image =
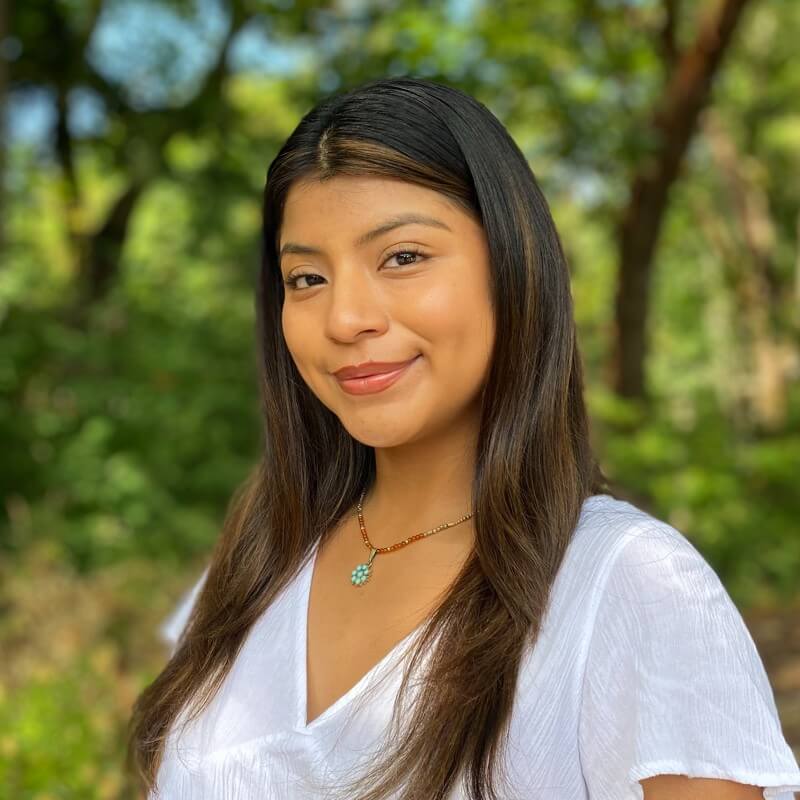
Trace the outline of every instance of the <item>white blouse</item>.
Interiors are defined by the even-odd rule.
[[[539,638],[523,659],[504,761],[511,783],[503,797],[509,800],[643,800],[640,780],[661,773],[725,779],[764,787],[763,798],[793,800],[793,791],[800,791],[800,768],[782,733],[773,693],[759,655],[741,616],[716,573],[681,532],[627,502],[602,494],[588,498],[556,579]],[[401,676],[403,656],[422,628],[415,629],[349,690],[310,724],[306,722],[306,616],[315,551],[250,631],[236,661],[210,706],[178,736],[173,725],[151,800],[315,800],[325,797],[325,785],[336,789],[386,747],[384,739]],[[160,630],[166,642],[175,643],[205,577],[205,572]],[[448,800],[467,798],[464,786],[457,786]]]

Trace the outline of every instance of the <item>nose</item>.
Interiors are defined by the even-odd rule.
[[[353,340],[366,331],[381,333],[388,329],[389,315],[386,308],[385,300],[378,289],[363,269],[358,268],[347,271],[340,268],[336,273],[326,294],[327,303],[325,325],[327,335],[333,339],[347,342]]]

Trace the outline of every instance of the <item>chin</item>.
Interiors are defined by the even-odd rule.
[[[404,445],[416,439],[420,429],[417,424],[410,430],[405,429],[394,420],[394,425],[387,425],[378,419],[374,424],[364,421],[347,420],[340,417],[343,426],[353,438],[366,446],[377,448],[389,448]]]

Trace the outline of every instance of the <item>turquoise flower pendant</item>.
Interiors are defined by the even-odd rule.
[[[377,548],[372,548],[372,551],[368,560],[368,562],[359,564],[351,571],[351,584],[357,587],[362,586],[369,579],[371,572],[373,560],[377,552]]]

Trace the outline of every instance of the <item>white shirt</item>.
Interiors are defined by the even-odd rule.
[[[782,733],[773,693],[759,655],[741,616],[716,573],[681,532],[632,505],[604,494],[588,498],[555,581],[539,638],[523,658],[505,761],[513,790],[503,798],[562,800],[643,800],[640,779],[662,773],[731,780],[765,787],[763,797],[793,800],[792,791],[800,790],[800,769]],[[326,783],[334,788],[382,749],[402,669],[402,656],[422,627],[413,632],[319,717],[306,725],[306,641],[308,601],[315,549],[294,578],[252,628],[219,693],[203,714],[178,737],[173,726],[157,781],[161,793],[150,796],[170,800],[315,800],[323,797]],[[165,640],[175,643],[206,573],[161,628]],[[462,787],[456,787],[449,800],[467,798]]]

